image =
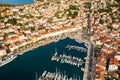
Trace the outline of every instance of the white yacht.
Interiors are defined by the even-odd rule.
[[[18,55],[10,54],[12,55],[8,55],[4,58],[0,60],[0,66],[6,65],[8,63],[14,60],[17,56]]]

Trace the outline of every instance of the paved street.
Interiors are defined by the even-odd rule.
[[[90,40],[90,23],[91,25],[90,20],[90,12],[88,15],[88,26],[86,30],[86,36],[89,43],[89,46],[87,56],[86,64],[84,74],[83,80],[94,80],[95,66],[96,62],[94,58],[94,46],[92,42]],[[90,10],[90,9],[89,8],[89,10]]]
[[[85,69],[84,73],[83,80],[88,80],[89,77],[88,72],[89,74],[89,69],[90,59],[91,47],[91,43],[89,43],[88,51],[87,56],[85,67]]]

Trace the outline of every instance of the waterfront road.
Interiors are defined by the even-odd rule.
[[[89,69],[90,65],[89,67],[90,63],[90,59],[91,49],[91,43],[89,43],[87,56],[86,61],[84,73],[83,80],[89,80],[90,79],[89,74],[90,76],[89,72]]]
[[[91,25],[90,20],[90,14],[89,12],[87,19],[88,17],[88,26],[86,30],[86,36],[88,44],[89,44],[87,56],[85,67],[84,76],[83,75],[83,80],[94,80],[95,68],[96,61],[94,55],[94,45],[90,40],[90,23]],[[89,8],[89,10],[90,10],[90,9]]]
[[[94,55],[94,45],[96,44],[92,43],[92,52],[91,50],[92,54],[92,57],[91,55],[92,61],[92,68],[89,70],[91,70],[90,74],[91,72],[91,80],[94,80],[95,71],[96,67],[96,59]]]

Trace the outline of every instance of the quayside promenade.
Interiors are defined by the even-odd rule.
[[[74,39],[78,42],[82,42],[82,38],[80,38],[80,37],[82,33],[81,34],[81,29],[79,28],[68,28],[70,29],[66,29],[52,33],[42,35],[44,36],[39,36],[41,37],[37,39],[41,39],[33,43],[32,41],[29,45],[28,45],[24,47],[20,48],[20,49],[10,53],[7,55],[12,55],[10,54],[15,55],[17,55],[15,56],[20,55],[21,55],[26,52],[32,50],[41,46],[44,46],[51,43],[52,42],[56,42],[62,39],[64,39],[68,37],[72,39]],[[9,62],[6,63],[2,63],[2,67],[3,65],[4,64],[4,65],[8,63]],[[12,61],[8,61],[10,62]]]
[[[44,46],[53,42],[56,42],[62,39],[64,39],[68,37],[72,39],[74,39],[78,42],[82,42],[82,39],[80,38],[81,34],[82,34],[80,29],[78,28],[70,28],[72,29],[67,29],[64,31],[65,30],[53,33],[47,34],[43,37],[40,39],[44,39],[43,40],[36,43],[32,43],[32,46],[27,48],[25,48],[21,50],[16,53],[18,55],[20,55],[30,50],[32,50],[41,46]],[[12,53],[11,52],[11,54],[12,54]]]

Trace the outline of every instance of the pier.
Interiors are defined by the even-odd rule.
[[[73,49],[78,51],[87,52],[87,49],[83,48],[84,47],[74,46],[68,45],[64,48],[68,48],[69,50]]]
[[[84,63],[85,63],[82,59],[77,57],[63,54],[63,55],[58,56],[56,52],[51,59],[51,61],[56,61],[61,63],[61,64],[65,63],[68,64],[79,67]]]

